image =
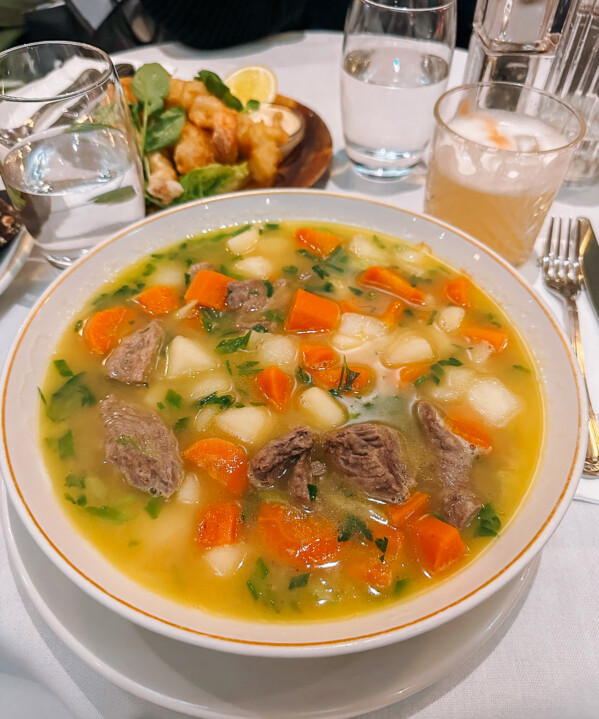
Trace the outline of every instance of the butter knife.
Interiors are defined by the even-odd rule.
[[[581,267],[586,291],[598,319],[599,319],[599,245],[589,219],[585,217],[577,218],[581,241],[580,247],[581,263]]]

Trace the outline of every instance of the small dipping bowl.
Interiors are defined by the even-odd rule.
[[[263,121],[267,125],[272,125],[275,117],[279,112],[282,117],[282,126],[289,136],[288,140],[280,147],[282,158],[286,158],[301,141],[303,139],[305,131],[305,122],[303,116],[297,111],[284,105],[275,103],[261,103],[259,109],[251,112],[248,116],[255,122]]]

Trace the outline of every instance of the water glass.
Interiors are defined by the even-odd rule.
[[[436,125],[426,183],[425,211],[476,237],[517,266],[528,259],[550,206],[563,181],[575,150],[585,131],[584,120],[577,110],[546,92],[512,83],[468,84],[448,91],[438,101],[435,108]]]
[[[562,98],[579,109],[585,118],[587,127],[585,135],[578,148],[565,180],[571,184],[590,184],[599,180],[599,0],[572,0],[565,23],[555,58],[545,85],[545,89]]]
[[[43,42],[12,48],[0,54],[0,174],[14,205],[20,212],[24,224],[47,259],[56,267],[65,267],[102,239],[145,215],[142,168],[127,103],[111,60],[103,51],[85,44],[66,42]]]
[[[345,24],[341,78],[341,111],[346,151],[356,170],[362,175],[380,178],[394,178],[409,174],[423,158],[434,129],[433,106],[446,87],[456,38],[456,0],[352,0]]]

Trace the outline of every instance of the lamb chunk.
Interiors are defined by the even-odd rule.
[[[156,414],[137,408],[110,395],[99,404],[105,428],[105,447],[106,459],[116,467],[133,487],[168,498],[178,489],[183,472],[176,439],[173,433]]]
[[[415,483],[406,466],[403,449],[398,433],[394,430],[384,425],[372,423],[362,423],[352,425],[330,433],[325,438],[324,449],[338,470],[345,474],[356,487],[379,499],[401,503],[407,499],[410,487]]]
[[[106,376],[126,383],[144,383],[154,367],[156,356],[164,338],[164,331],[158,322],[152,321],[146,327],[123,338],[119,344],[108,357],[105,363]]]
[[[236,323],[237,330],[246,331],[252,329],[257,324],[261,325],[269,332],[275,332],[281,324],[274,320],[268,320],[263,311],[270,310],[279,311],[284,314],[290,299],[290,291],[286,280],[282,278],[275,281],[272,286],[274,290],[269,298],[264,281],[257,279],[247,280],[230,283],[228,288],[227,307],[237,312]]]
[[[312,477],[312,465],[310,460],[309,451],[300,456],[291,469],[288,481],[288,490],[291,496],[301,502],[306,504],[310,501],[310,497],[308,489],[308,485]]]
[[[228,286],[226,303],[228,309],[235,310],[241,310],[245,312],[253,312],[264,309],[268,303],[267,290],[263,281],[259,279],[247,279],[249,280],[235,281],[230,282]]]
[[[272,487],[283,474],[304,455],[310,452],[314,444],[314,436],[309,428],[305,426],[298,426],[288,433],[270,441],[256,454],[249,464],[248,476],[251,483],[259,487]]]
[[[443,514],[447,519],[449,523],[459,529],[463,528],[473,520],[482,508],[483,504],[475,494],[467,486],[463,486],[456,488],[448,488],[443,492],[442,507]]]
[[[467,525],[478,512],[483,504],[469,488],[470,475],[476,452],[474,448],[447,428],[440,415],[428,402],[420,401],[416,405],[417,415],[434,451],[438,480],[444,488],[443,497],[443,511],[449,522],[460,529]]]

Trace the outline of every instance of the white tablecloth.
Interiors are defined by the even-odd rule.
[[[587,502],[575,501],[545,549],[532,587],[494,639],[434,686],[385,709],[368,714],[369,719],[407,718],[442,719],[596,719],[599,715],[599,507]],[[71,652],[44,623],[10,570],[3,538],[0,533],[0,718],[5,719],[169,719],[182,716],[148,703],[110,684]],[[353,172],[343,151],[338,84],[341,37],[339,33],[290,33],[247,46],[216,52],[197,52],[175,45],[138,49],[122,56],[135,62],[158,61],[180,77],[191,77],[198,69],[207,68],[224,75],[241,65],[259,63],[275,69],[280,92],[310,106],[325,120],[333,135],[334,157],[329,178],[320,185],[334,191],[373,197],[408,209],[422,211],[423,199],[423,177],[387,184],[363,180]],[[33,255],[0,300],[0,362],[6,354],[12,339],[30,307],[57,272]],[[599,186],[561,191],[556,202],[555,213],[587,215],[599,229]],[[581,320],[588,357],[589,384],[599,407],[599,373],[595,371],[599,337],[596,320],[588,304],[583,299]],[[558,300],[544,293],[534,258],[521,271],[561,320],[564,311]],[[452,72],[452,84],[459,84],[466,53],[457,53]],[[599,500],[599,479],[595,487],[590,480],[580,491]]]

